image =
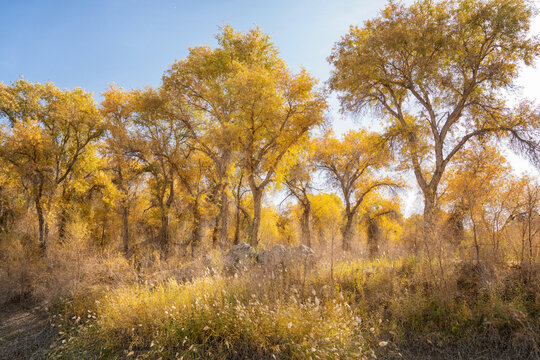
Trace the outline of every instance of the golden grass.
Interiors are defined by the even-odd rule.
[[[172,279],[155,285],[141,284],[124,285],[101,293],[79,295],[60,302],[55,311],[63,316],[55,322],[62,332],[48,357],[68,359],[83,357],[108,359],[127,358],[158,359],[242,359],[246,358],[291,359],[355,359],[415,357],[419,352],[427,354],[445,349],[463,353],[497,354],[505,358],[533,358],[538,355],[538,322],[540,298],[534,291],[536,284],[523,285],[506,277],[478,290],[460,289],[456,280],[460,272],[447,263],[446,279],[429,279],[429,266],[425,260],[408,257],[394,260],[382,259],[373,262],[355,261],[339,263],[335,266],[332,286],[329,267],[322,265],[305,272],[300,267],[271,277],[256,269],[234,277],[206,276],[187,283],[179,283]]]

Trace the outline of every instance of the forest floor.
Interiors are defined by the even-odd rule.
[[[128,281],[111,286],[104,282],[98,287],[87,286],[50,302],[18,298],[0,307],[0,359],[222,359],[290,359],[483,360],[540,359],[540,277],[532,276],[525,282],[511,269],[500,268],[497,273],[479,272],[484,267],[446,263],[444,281],[430,278],[429,263],[424,258],[405,257],[394,259],[344,261],[336,264],[332,271],[323,263],[311,268],[298,264],[275,273],[253,265],[233,274],[199,272],[191,280],[183,280],[178,274],[162,280],[138,282]]]
[[[0,359],[4,360],[13,359],[37,359],[42,357],[52,340],[53,334],[47,312],[42,307],[30,301],[23,301],[21,302],[13,302],[0,308]]]

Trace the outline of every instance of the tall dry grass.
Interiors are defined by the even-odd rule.
[[[418,358],[422,355],[451,359],[460,354],[466,358],[534,359],[540,357],[538,281],[524,284],[510,268],[490,274],[485,273],[468,283],[460,281],[470,269],[454,262],[444,262],[446,277],[445,283],[431,279],[429,265],[424,258],[405,257],[393,260],[384,258],[374,261],[348,261],[335,264],[331,280],[329,265],[322,263],[306,271],[301,266],[271,275],[256,267],[235,276],[208,275],[183,283],[172,279],[155,284],[130,284],[89,296],[85,294],[58,302],[55,311],[60,336],[49,354],[51,358],[68,359],[80,356],[88,358],[238,359],[253,358],[303,359]]]

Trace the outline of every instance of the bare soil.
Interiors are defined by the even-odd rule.
[[[46,311],[41,306],[27,302],[14,302],[0,307],[0,359],[5,360],[10,359],[39,359],[43,358],[44,350],[49,347],[53,333]]]

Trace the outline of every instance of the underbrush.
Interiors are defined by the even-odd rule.
[[[69,238],[62,243],[52,243],[44,254],[35,246],[29,246],[14,237],[0,241],[0,264],[0,308],[4,303],[17,302],[23,299],[32,302],[47,305],[55,298],[59,296],[70,297],[77,293],[83,293],[97,289],[117,286],[119,284],[136,282],[138,276],[132,262],[113,249],[100,249],[100,251],[80,239]]]
[[[87,358],[114,359],[134,358],[149,359],[302,359],[423,358],[455,358],[456,354],[463,358],[537,359],[540,355],[539,318],[540,300],[538,282],[522,283],[509,269],[464,286],[459,280],[465,270],[454,264],[446,264],[445,277],[432,277],[426,260],[414,258],[403,258],[391,261],[383,259],[373,262],[354,261],[337,264],[333,270],[323,264],[311,269],[300,268],[269,274],[256,267],[232,277],[226,277],[216,274],[181,283],[171,279],[155,284],[139,284],[124,285],[115,289],[78,294],[58,301],[53,309],[55,323],[59,336],[48,356],[57,359]]]
[[[64,314],[58,325],[63,328],[58,347],[49,354],[53,358],[74,358],[81,355],[81,349],[85,349],[87,358],[181,358],[185,359],[226,358],[286,358],[290,359],[321,358],[325,359],[360,358],[368,355],[364,340],[356,330],[360,320],[354,316],[354,312],[343,299],[321,303],[314,290],[308,298],[293,286],[284,293],[269,283],[255,285],[250,278],[225,278],[216,276],[196,280],[192,283],[181,285],[172,280],[151,288],[137,285],[118,289],[106,294],[87,306],[93,310],[86,310],[75,302],[61,308],[60,314]]]
[[[367,338],[373,348],[382,341],[388,346],[378,348],[377,353],[385,358],[430,358],[453,359],[457,357],[476,359],[540,359],[540,283],[538,279],[527,283],[520,281],[514,270],[506,269],[494,274],[484,274],[485,279],[480,279],[467,272],[470,267],[453,264],[445,264],[445,277],[432,279],[427,261],[414,258],[404,258],[394,261],[381,260],[374,263],[355,263],[341,264],[336,273],[336,282],[349,299],[350,306],[357,309],[358,316],[368,319],[375,335]],[[465,287],[461,282],[464,276],[470,280]]]

